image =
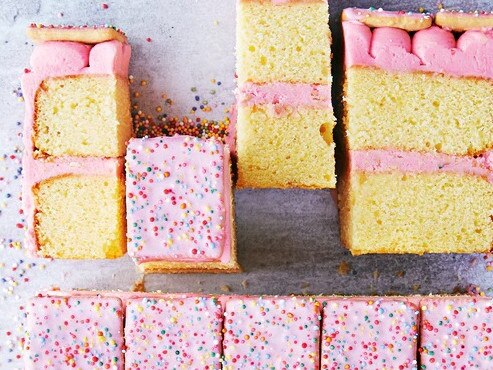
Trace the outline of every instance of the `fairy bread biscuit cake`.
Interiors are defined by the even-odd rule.
[[[181,368],[192,369],[273,369],[359,369],[363,370],[384,369],[402,370],[433,369],[489,369],[493,367],[493,301],[490,297],[474,296],[316,296],[252,296],[228,295],[215,297],[191,293],[161,293],[77,291],[53,291],[37,295],[28,305],[25,329],[24,360],[27,369],[73,367],[83,369],[124,369],[143,369]]]
[[[229,147],[216,139],[202,139],[189,136],[176,136],[135,139],[130,140],[126,156],[128,252],[143,272],[238,272],[239,268],[236,257],[236,248],[233,195],[232,191]]]
[[[431,15],[350,8],[343,11],[343,25],[345,49],[345,115],[344,120],[346,161],[339,191],[340,220],[342,241],[355,255],[370,253],[469,253],[490,251],[493,241],[493,171],[491,151],[493,146],[493,19],[491,14],[438,12],[434,25]]]
[[[76,27],[31,25],[28,29],[28,34],[36,43],[31,58],[31,70],[27,69],[22,77],[22,87],[26,104],[26,118],[24,126],[23,185],[23,207],[27,225],[26,245],[31,252],[39,256],[57,258],[115,258],[123,255],[126,249],[125,238],[123,158],[127,140],[132,136],[128,79],[127,79],[130,49],[123,34],[111,28],[103,27]]]
[[[333,128],[335,123],[332,111],[331,98],[331,53],[330,49],[331,37],[328,25],[328,5],[326,0],[291,0],[285,1],[263,0],[239,0],[237,4],[237,73],[238,79],[237,100],[237,125],[238,187],[269,188],[335,188]]]

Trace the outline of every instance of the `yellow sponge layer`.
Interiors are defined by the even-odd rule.
[[[43,256],[57,258],[83,259],[98,258],[114,258],[122,256],[126,252],[125,204],[125,189],[123,180],[115,177],[105,176],[74,176],[70,175],[50,179],[39,183],[33,190],[36,204],[35,225],[35,230],[40,252]]]
[[[328,25],[328,8],[327,1],[310,1],[290,2],[274,5],[272,1],[262,1],[240,0],[237,7],[237,72],[239,84],[249,81],[258,83],[265,82],[293,82],[330,84],[331,79],[330,58],[330,33]]]
[[[346,131],[349,149],[395,148],[413,151],[433,151],[451,154],[472,155],[493,148],[493,81],[473,78],[459,78],[447,76],[418,73],[395,74],[372,68],[353,67],[346,70]]]
[[[354,255],[373,253],[464,253],[487,252],[493,247],[493,185],[483,178],[442,173],[432,174],[374,173],[353,172],[350,179],[345,179],[341,185],[339,203],[342,241]]]
[[[130,111],[129,87],[126,79],[113,76],[99,76],[80,75],[58,78],[49,78],[43,81],[37,92],[35,100],[35,115],[33,140],[35,148],[35,156],[60,156],[64,155],[81,156],[114,157],[124,156],[126,148],[126,142],[132,135],[132,121]]]
[[[249,107],[243,106],[238,107],[237,142],[238,164],[238,187],[269,188],[288,188],[292,187],[313,188],[330,188],[335,186],[334,151],[332,132],[334,125],[334,120],[331,110],[326,110],[303,108],[276,116],[271,111],[274,107],[261,105]]]

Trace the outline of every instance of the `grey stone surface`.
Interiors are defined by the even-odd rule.
[[[487,292],[493,288],[493,273],[486,271],[487,255],[448,255],[404,256],[386,255],[352,257],[341,245],[339,240],[336,208],[328,191],[276,190],[252,191],[236,191],[239,259],[246,272],[233,275],[150,275],[145,278],[146,289],[179,292],[190,291],[262,294],[310,293],[375,294],[448,293],[467,290],[472,284]],[[28,63],[32,47],[25,37],[25,27],[29,22],[83,24],[115,24],[126,31],[133,49],[131,72],[137,82],[143,79],[150,81],[146,89],[137,84],[133,87],[142,94],[138,101],[142,111],[151,112],[163,102],[161,95],[165,93],[174,100],[173,106],[164,109],[168,114],[187,115],[195,102],[191,87],[196,87],[198,95],[207,96],[214,109],[207,117],[222,119],[224,108],[233,102],[235,0],[106,1],[110,8],[103,10],[100,1],[2,0],[0,11],[0,156],[11,155],[20,144],[18,123],[23,121],[23,105],[11,94],[19,85],[19,77]],[[128,290],[140,275],[128,257],[111,261],[49,261],[31,260],[21,251],[9,247],[9,242],[21,240],[23,232],[14,226],[22,220],[19,214],[20,181],[15,178],[18,167],[16,160],[2,159],[0,165],[0,206],[0,303],[0,369],[21,368],[14,337],[19,334],[19,309],[34,292],[56,285],[64,289],[76,288]],[[416,10],[420,6],[435,11],[437,1],[331,1],[331,26],[334,32],[335,80],[339,82],[341,46],[339,18],[341,10],[347,6],[380,6],[390,9]],[[482,9],[493,10],[493,3],[488,0],[478,1],[443,1],[446,8]],[[211,78],[222,82],[215,95],[210,95]],[[333,94],[337,101],[338,90]]]

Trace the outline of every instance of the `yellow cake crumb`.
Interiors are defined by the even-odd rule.
[[[238,154],[238,187],[267,188],[271,187],[284,188],[296,187],[307,188],[330,188],[335,186],[334,145],[332,135],[334,124],[333,114],[330,110],[312,109],[306,108],[296,109],[276,116],[271,106],[239,106],[238,111],[237,146]]]
[[[393,73],[373,68],[359,67],[351,67],[346,72],[346,112],[345,127],[349,149],[387,149],[397,148],[401,150],[428,152],[437,152],[462,155],[475,155],[493,147],[493,81],[479,78],[461,78],[442,75],[419,73]]]
[[[68,175],[44,180],[32,189],[36,205],[35,222],[35,234],[40,247],[40,254],[45,257],[77,259],[96,258],[114,258],[122,256],[126,252],[125,201],[125,188],[123,179],[113,176],[82,176]]]
[[[126,143],[132,135],[132,121],[130,113],[130,102],[128,81],[123,78],[111,76],[78,75],[65,77],[49,78],[42,82],[37,92],[35,100],[35,115],[33,131],[33,141],[35,149],[35,155],[39,157],[71,155],[72,156],[116,157],[125,155]]]
[[[493,186],[485,178],[447,173],[421,174],[405,174],[400,172],[384,173],[372,173],[353,171],[349,177],[347,175],[340,185],[339,203],[342,241],[354,255],[373,253],[475,253],[488,252],[493,246]]]
[[[250,82],[295,82],[329,84],[331,80],[330,55],[330,42],[331,37],[328,25],[328,6],[326,1],[298,2],[290,2],[282,4],[274,4],[270,1],[243,1],[238,1],[237,12],[237,74],[239,83]]]

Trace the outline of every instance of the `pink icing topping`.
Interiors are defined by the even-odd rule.
[[[485,178],[491,183],[493,183],[493,155],[491,151],[477,157],[463,156],[459,156],[437,153],[428,153],[410,152],[394,150],[353,150],[349,152],[352,170],[357,170],[371,172],[385,172],[395,170],[412,173],[424,173],[443,172],[472,175]]]
[[[193,138],[189,136],[176,136],[155,138],[131,139],[127,151],[127,200],[128,244],[129,254],[139,262],[158,260],[175,261],[210,261],[219,260],[226,263],[230,260],[231,236],[231,187],[229,149],[218,140]]]
[[[177,298],[154,298],[132,299],[127,302],[126,314],[125,337],[126,350],[125,359],[126,368],[139,369],[220,369],[221,344],[222,334],[222,308],[216,299],[203,297]]]
[[[296,297],[256,298],[233,298],[225,303],[225,330],[223,342],[224,362],[224,369],[230,370],[235,369],[313,369],[318,368],[319,354],[320,316],[319,306],[315,301],[308,298]]]
[[[325,301],[323,310],[322,345],[321,361],[323,369],[417,369],[416,355],[419,319],[419,309],[413,304],[402,300],[381,298],[376,299],[354,299],[335,298]]]
[[[411,40],[410,34],[402,30],[385,27],[377,28],[372,31],[367,25],[354,21],[344,21],[343,25],[345,44],[345,61],[346,67],[357,66],[371,66],[398,72],[410,72],[414,71],[444,73],[456,76],[473,76],[487,78],[493,78],[493,31],[465,31],[456,42],[453,33],[436,26],[416,32]]]
[[[44,159],[35,159],[33,155],[34,149],[32,139],[32,130],[34,122],[34,112],[35,94],[40,85],[45,78],[82,74],[112,74],[126,77],[128,73],[128,68],[130,56],[130,46],[116,41],[109,41],[92,46],[74,42],[59,42],[51,41],[36,45],[31,56],[31,71],[27,71],[22,77],[22,88],[25,100],[26,110],[23,137],[24,148],[23,161],[23,208],[27,223],[26,246],[30,252],[35,253],[38,249],[34,229],[35,206],[32,191],[32,187],[41,181],[54,177],[68,174],[85,175],[116,175],[121,176],[123,165],[122,159],[116,158],[93,158],[63,157]]]
[[[493,362],[493,302],[492,298],[469,297],[448,297],[443,299],[429,298],[421,301],[422,310],[421,343],[420,353],[422,366],[429,370],[434,369],[491,369]]]
[[[25,368],[29,370],[40,369],[67,369],[71,368],[84,370],[101,369],[124,369],[123,348],[123,312],[121,300],[117,298],[93,297],[64,298],[42,297],[33,298],[29,305],[26,325],[27,331],[25,350]]]
[[[309,107],[324,109],[331,109],[331,89],[329,85],[276,82],[265,84],[246,83],[239,87],[238,98],[239,104],[248,106],[264,104],[270,104],[282,106]]]

